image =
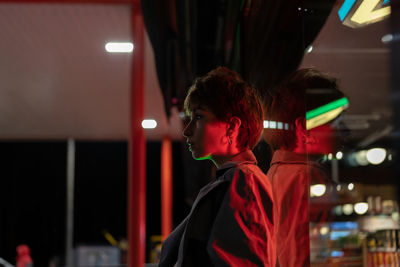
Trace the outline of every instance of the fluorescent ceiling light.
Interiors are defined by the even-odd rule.
[[[348,107],[349,103],[348,99],[345,97],[336,100],[329,103],[312,110],[306,112],[306,126],[307,130],[317,127],[330,121],[336,118],[342,111]]]
[[[106,51],[112,53],[130,53],[132,52],[134,47],[133,43],[127,42],[110,42],[105,45],[105,47]]]
[[[157,122],[155,120],[151,119],[146,119],[142,121],[142,127],[145,129],[152,129],[156,128],[157,124]]]

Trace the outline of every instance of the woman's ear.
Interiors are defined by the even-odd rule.
[[[239,130],[241,123],[241,119],[238,117],[234,116],[230,119],[228,127],[228,132],[235,132]]]
[[[300,142],[304,144],[306,143],[308,138],[308,134],[306,128],[306,120],[304,116],[296,118],[295,123],[295,127],[296,135],[298,142]]]
[[[296,118],[295,122],[296,130],[306,131],[306,121],[305,117],[301,116],[303,117],[300,117]]]
[[[296,132],[297,140],[303,143],[304,144],[312,144],[316,142],[316,138],[306,129],[306,121],[305,117],[300,117],[295,120],[296,130]]]

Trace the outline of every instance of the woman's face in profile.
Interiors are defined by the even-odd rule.
[[[217,119],[213,113],[205,108],[198,105],[193,105],[190,111],[190,120],[189,122],[183,131],[187,143],[194,159],[198,160],[207,159],[211,159],[215,156],[226,154],[226,135],[228,127],[228,124]]]

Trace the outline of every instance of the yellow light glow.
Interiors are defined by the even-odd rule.
[[[368,150],[366,153],[366,157],[369,163],[375,165],[381,164],[385,159],[387,154],[385,149],[381,148],[375,148]]]
[[[329,227],[325,226],[324,226],[320,228],[320,234],[323,235],[327,235],[329,232]]]
[[[142,123],[142,127],[145,129],[152,129],[156,128],[157,124],[157,122],[155,120],[151,119],[145,119],[147,120],[143,120]]]
[[[358,165],[363,166],[365,166],[369,164],[368,160],[367,159],[367,152],[366,150],[363,150],[356,152],[355,157],[355,159]]]
[[[307,131],[308,130],[309,130],[324,124],[336,118],[346,107],[339,107],[330,111],[317,116],[311,119],[307,119],[306,124]]]
[[[134,47],[133,43],[127,42],[110,42],[105,45],[105,47],[106,51],[112,53],[128,53],[132,52]]]
[[[378,5],[380,2],[380,0],[364,0],[351,18],[351,21],[355,22],[359,24],[365,24],[380,21],[391,13],[391,7],[389,6],[383,7],[376,10],[374,10]]]
[[[310,196],[313,197],[319,197],[325,194],[326,190],[326,186],[323,184],[316,184],[311,186],[310,187]]]
[[[354,205],[354,209],[355,213],[359,214],[360,215],[365,214],[368,210],[368,203],[364,202],[359,202]]]
[[[353,204],[345,204],[342,209],[344,214],[347,215],[349,215],[353,213]]]

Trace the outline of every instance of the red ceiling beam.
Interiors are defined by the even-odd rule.
[[[6,0],[0,0],[0,3],[19,3],[34,4],[38,3],[65,4],[129,4],[140,7],[140,3],[139,1],[131,0],[56,0]]]

